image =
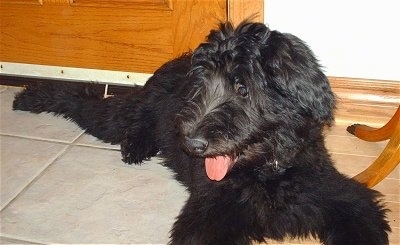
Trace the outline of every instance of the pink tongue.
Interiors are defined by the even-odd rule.
[[[226,156],[217,156],[213,158],[206,158],[205,161],[206,172],[208,177],[212,180],[220,181],[224,178],[228,171],[232,166],[237,159],[233,160],[230,157]]]

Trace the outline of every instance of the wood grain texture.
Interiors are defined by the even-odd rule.
[[[115,0],[111,1],[107,0],[68,0],[72,6],[84,6],[99,7],[126,8],[145,9],[150,10],[148,9],[159,10],[173,10],[172,0]]]
[[[173,56],[175,57],[181,55],[181,54],[194,49],[202,42],[209,33],[211,29],[217,28],[219,23],[227,20],[227,7],[226,0],[202,1],[188,1],[176,0],[173,1],[174,11],[180,14],[175,14],[173,17],[172,25],[174,36],[173,35],[175,46],[174,44]]]
[[[47,5],[41,6],[9,6],[1,9],[1,41],[0,55],[2,61],[61,66],[81,67],[99,69],[151,72],[166,60],[172,57],[173,42],[172,33],[167,30],[171,27],[170,12],[160,11],[142,11],[140,17],[135,16],[131,11],[124,11],[107,8],[102,9],[87,7],[74,8],[68,5]],[[164,19],[155,26],[154,19]]]
[[[359,123],[368,124],[378,126],[384,125],[393,115],[400,103],[400,81],[373,80],[369,79],[346,78],[340,77],[329,77],[332,88],[338,99],[336,114],[336,121],[342,121],[350,123],[348,124]]]
[[[228,20],[228,16],[236,24],[247,18],[259,14],[253,20],[262,21],[263,13],[263,0],[202,0],[194,1],[172,0],[114,0],[110,1],[100,0],[0,0],[1,7],[0,12],[0,60],[6,62],[36,64],[57,66],[72,67],[151,73],[167,61],[197,47],[199,43],[203,41],[211,29],[217,28],[219,22]]]
[[[15,0],[11,1],[0,1],[0,7],[3,7],[3,4],[15,4],[19,5],[17,4],[30,5],[41,5],[43,4],[43,0]]]
[[[40,0],[44,3],[43,4],[61,5],[64,5],[69,4],[69,0]]]
[[[236,25],[240,23],[242,21],[249,18],[254,21],[263,22],[264,22],[264,0],[229,0],[228,3],[228,19],[234,23]]]
[[[10,62],[75,67],[152,73],[165,62],[197,46],[205,37],[211,29],[217,27],[217,22],[226,20],[226,1],[218,0],[183,1],[179,0],[169,1],[154,1],[151,5],[149,0],[115,1],[105,1],[73,0],[71,6],[68,0],[61,4],[63,0],[44,0],[43,5],[21,4],[14,4],[4,0],[0,0],[1,7],[0,12],[1,23],[0,56],[2,61]],[[137,8],[133,5],[139,2],[149,3]],[[131,6],[119,7],[123,2],[129,2]]]
[[[0,7],[4,7],[3,6],[4,3],[11,4],[15,4],[19,5],[17,4],[30,5],[41,5],[43,4],[43,0],[15,0],[11,1],[0,1]]]

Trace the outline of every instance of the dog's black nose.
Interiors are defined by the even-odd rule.
[[[205,139],[201,138],[190,138],[186,136],[185,137],[185,145],[188,149],[190,152],[194,153],[199,154],[203,153],[206,149],[208,145],[208,143]]]

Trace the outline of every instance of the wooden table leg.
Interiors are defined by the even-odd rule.
[[[368,141],[378,141],[382,140],[389,139],[389,141],[383,151],[373,163],[366,169],[354,177],[357,181],[365,184],[369,187],[372,187],[378,183],[382,180],[399,164],[400,160],[400,124],[399,120],[400,116],[400,105],[395,114],[392,118],[386,125],[379,129],[377,129],[363,125],[354,125],[350,126],[347,130],[359,138]]]

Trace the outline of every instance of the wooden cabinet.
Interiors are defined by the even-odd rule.
[[[209,30],[216,27],[219,21],[231,19],[235,22],[257,13],[258,20],[262,20],[263,12],[263,0],[240,1],[236,0],[199,0],[195,1],[185,0],[75,0],[0,0],[1,31],[0,44],[0,61],[9,62],[74,67],[151,73],[163,63],[168,60],[196,47],[204,38],[208,34]]]

